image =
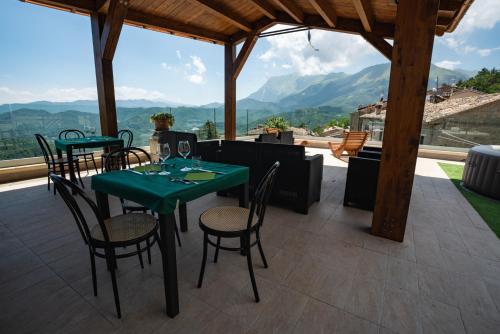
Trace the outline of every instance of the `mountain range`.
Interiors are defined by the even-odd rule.
[[[237,101],[237,109],[245,114],[247,109],[252,112],[263,111],[274,114],[293,111],[300,108],[306,108],[328,106],[340,108],[347,113],[352,111],[358,106],[375,102],[382,96],[386,97],[390,73],[390,64],[386,63],[368,67],[354,74],[339,72],[321,75],[310,75],[302,76],[295,73],[287,75],[272,77],[260,88],[246,98]],[[23,108],[42,110],[50,112],[59,112],[69,110],[97,113],[98,109],[97,101],[82,100],[71,102],[55,102],[41,101],[37,102],[8,104],[0,105],[0,113]],[[448,70],[432,64],[429,79],[428,88],[435,87],[437,77],[440,84],[449,84],[467,79],[476,73],[462,70]],[[134,100],[117,100],[117,107],[126,108],[144,108],[159,107],[168,108],[187,107],[193,108],[197,106],[166,101]],[[216,102],[196,107],[203,109],[223,109],[223,103]]]

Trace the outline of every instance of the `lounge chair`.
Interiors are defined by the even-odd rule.
[[[346,132],[343,139],[342,143],[336,144],[329,142],[328,144],[332,152],[335,157],[340,159],[344,151],[346,151],[348,156],[356,156],[359,150],[363,149],[363,146],[367,139],[368,133],[363,131],[357,132]]]

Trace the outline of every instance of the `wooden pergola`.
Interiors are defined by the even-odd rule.
[[[372,224],[372,234],[403,242],[411,195],[418,150],[434,37],[454,30],[474,0],[234,0],[23,0],[28,2],[90,16],[92,34],[101,126],[103,135],[117,135],[117,124],[112,62],[123,24],[129,25],[208,42],[224,46],[225,72],[225,139],[236,139],[236,81],[261,32],[277,24],[284,24],[356,34],[360,35],[391,61],[391,69],[386,120],[376,202]],[[242,42],[243,46],[237,55],[236,46]],[[394,41],[392,46],[386,39]]]

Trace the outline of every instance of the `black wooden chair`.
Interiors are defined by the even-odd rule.
[[[263,224],[266,208],[280,163],[276,161],[262,179],[256,189],[255,194],[250,209],[239,207],[217,207],[209,209],[201,214],[199,220],[199,225],[204,233],[203,252],[203,258],[197,287],[201,289],[207,257],[207,246],[209,244],[215,247],[214,263],[217,262],[218,254],[220,249],[231,251],[238,251],[247,258],[247,262],[256,303],[260,300],[254,275],[251,257],[251,248],[257,244],[265,268],[268,267],[260,240],[259,230]],[[227,247],[221,246],[221,238],[240,238],[240,247]],[[251,235],[255,233],[256,239],[252,244],[251,240]],[[216,244],[208,236],[213,236],[217,238]]]
[[[92,161],[96,174],[98,171],[97,166],[95,161],[94,152],[88,152],[83,148],[79,148],[78,150],[73,152],[73,159],[79,158],[83,158],[84,163],[88,174],[89,169],[88,168],[88,161]],[[60,132],[58,138],[61,139],[84,138],[85,138],[85,134],[81,131],[76,129],[67,129]]]
[[[121,314],[119,297],[115,271],[117,267],[116,259],[134,256],[138,256],[142,268],[144,268],[143,263],[142,254],[145,250],[149,250],[152,244],[159,240],[158,231],[158,223],[154,216],[141,213],[136,213],[112,217],[107,219],[103,219],[94,201],[88,197],[86,193],[79,187],[75,184],[59,176],[52,173],[50,176],[57,190],[70,210],[75,220],[80,233],[89,250],[91,266],[94,296],[97,296],[97,282],[95,260],[95,256],[106,259],[107,265],[111,275],[112,284],[116,309],[118,318],[121,318]],[[97,224],[91,227],[88,224],[86,216],[82,211],[75,197],[80,196],[85,204],[91,209],[92,215],[97,221]],[[135,250],[123,252],[122,249],[131,246],[135,246]],[[146,248],[140,247],[143,242],[147,244]],[[119,255],[114,251],[117,249],[121,249]],[[150,243],[150,238],[153,238],[153,243]],[[76,195],[71,195],[73,191]]]
[[[148,152],[140,148],[134,147],[123,147],[125,148],[120,148],[108,153],[105,163],[105,171],[108,172],[124,169],[130,169],[133,164],[140,166],[143,164],[151,164],[151,158]],[[133,212],[141,212],[146,213],[149,209],[136,203],[120,198],[122,209],[122,213],[125,214]],[[175,227],[175,231],[179,247],[183,246],[182,245],[176,223]]]
[[[50,175],[51,173],[60,174],[62,173],[61,166],[62,164],[64,171],[70,162],[65,158],[55,158],[49,145],[44,137],[40,134],[35,134],[35,137],[41,149],[48,171],[47,175],[48,179],[48,189],[50,192],[50,181],[51,183]],[[83,188],[84,186],[81,178],[79,166],[79,159],[73,159],[75,169],[76,169],[78,177]],[[56,190],[54,187],[54,194],[56,194]]]
[[[123,140],[124,142],[124,148],[128,148],[132,147],[132,145],[134,137],[132,131],[131,131],[127,129],[123,130],[119,130],[117,136],[118,138]],[[103,172],[107,157],[109,153],[108,151],[107,153],[105,153],[101,154],[101,172]]]

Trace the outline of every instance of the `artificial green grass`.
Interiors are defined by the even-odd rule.
[[[493,231],[500,239],[500,202],[475,193],[464,188],[461,184],[464,166],[460,165],[443,163],[439,163],[440,166],[454,184]]]

